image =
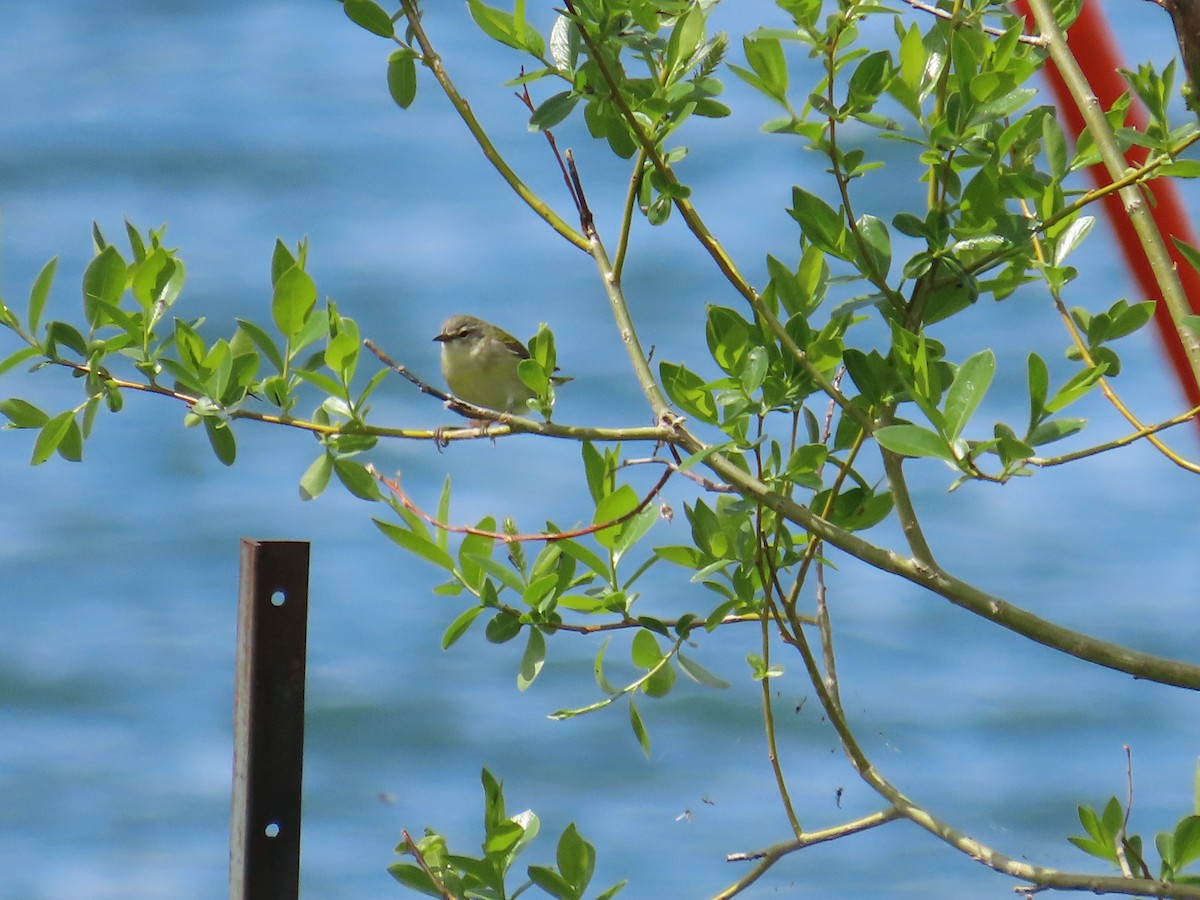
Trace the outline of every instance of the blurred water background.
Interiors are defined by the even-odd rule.
[[[695,657],[735,685],[723,693],[682,682],[668,700],[641,704],[655,748],[645,760],[620,709],[557,724],[546,713],[595,700],[591,640],[555,639],[543,677],[524,695],[514,687],[520,642],[495,648],[474,632],[447,653],[437,643],[461,602],[432,594],[438,573],[390,545],[369,522],[376,510],[338,490],[302,505],[295,483],[317,451],[309,437],[243,424],[237,465],[226,470],[170,403],[131,395],[120,417],[102,416],[82,464],[29,467],[30,433],[0,433],[0,900],[202,900],[226,892],[238,540],[242,535],[313,541],[302,893],[311,899],[402,896],[386,871],[401,830],[436,826],[466,851],[478,846],[483,765],[505,781],[511,810],[531,807],[543,817],[543,838],[522,864],[551,862],[554,836],[571,820],[600,850],[596,888],[629,877],[628,898],[709,897],[742,871],[723,856],[783,839],[788,832],[767,765],[759,713],[743,657],[756,647],[752,629],[705,638]],[[61,257],[49,316],[76,319],[93,218],[119,244],[125,217],[144,229],[165,223],[190,272],[178,315],[207,317],[210,336],[229,333],[233,315],[269,318],[271,244],[310,237],[309,269],[322,291],[395,357],[434,379],[437,324],[453,311],[480,312],[525,337],[548,320],[574,383],[560,392],[560,421],[639,425],[647,419],[590,261],[538,223],[491,172],[428,77],[408,113],[394,108],[383,80],[389,45],[352,25],[333,1],[0,3],[0,293],[18,309],[45,260]],[[1064,839],[1078,830],[1074,805],[1125,794],[1124,743],[1134,750],[1135,829],[1153,833],[1190,811],[1199,722],[1192,696],[1086,667],[989,626],[912,587],[836,556],[830,577],[844,701],[877,764],[910,795],[980,839],[1044,865],[1080,868],[1090,863]],[[936,462],[910,465],[930,539],[950,570],[1056,621],[1161,654],[1196,659],[1196,481],[1148,450],[1132,448],[1005,486],[970,485],[948,496],[949,471]],[[682,170],[712,227],[755,281],[762,283],[765,250],[792,261],[796,230],[784,212],[793,182],[828,195],[819,157],[756,126],[774,113],[729,77],[734,117],[695,123],[683,139],[694,151]],[[575,444],[521,439],[453,445],[388,444],[373,457],[431,507],[448,472],[455,483],[454,521],[510,512],[526,527],[575,521],[585,508]],[[899,897],[1008,896],[1011,884],[905,824],[810,849],[783,862],[744,896]],[[704,367],[703,304],[739,302],[674,218],[664,229],[638,228],[625,279],[634,314],[659,357]],[[517,58],[466,29],[465,3],[428,3],[428,27],[464,93],[523,175],[568,214],[559,174],[501,78],[516,73]],[[845,765],[794,660],[779,680],[782,755],[806,827],[830,824],[879,805]],[[961,350],[994,346],[1002,364],[983,419],[1024,420],[1024,352],[1036,346],[1062,378],[1065,337],[1045,296],[1034,290],[1001,304],[982,302],[943,336]],[[1149,334],[1127,340],[1119,389],[1146,422],[1174,414],[1182,402]],[[559,143],[575,148],[603,230],[611,235],[627,173],[573,124],[559,129]],[[1096,310],[1134,292],[1099,228],[1076,260],[1083,273],[1068,299]],[[1147,4],[1108,4],[1130,62],[1169,59],[1176,46],[1165,14]],[[380,421],[413,426],[447,421],[440,407],[396,379],[376,393]],[[56,412],[80,402],[75,381],[47,371],[6,377],[3,389]],[[858,189],[881,218],[920,200],[914,173],[898,166],[870,176]],[[643,583],[645,611],[673,616],[710,598],[665,569]],[[724,3],[715,20],[737,37],[759,24],[784,23],[770,3]],[[684,543],[686,484],[672,485],[676,522],[656,525],[652,544]],[[1125,429],[1099,400],[1085,403],[1094,441]],[[1175,431],[1171,440],[1195,456],[1195,432]],[[616,639],[608,654],[619,672],[627,643]],[[792,79],[801,84],[811,62],[795,59]],[[897,149],[854,135],[894,159]],[[901,547],[886,527],[872,537]]]

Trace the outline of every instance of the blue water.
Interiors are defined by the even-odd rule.
[[[599,849],[596,889],[627,876],[629,898],[709,897],[743,871],[723,856],[785,839],[788,829],[767,767],[755,694],[742,658],[756,647],[752,628],[705,638],[695,657],[735,685],[719,693],[682,682],[667,701],[641,703],[655,751],[644,760],[621,709],[557,724],[546,713],[595,700],[591,640],[555,639],[543,677],[524,695],[514,688],[519,646],[492,647],[474,632],[445,654],[437,641],[461,605],[431,592],[438,574],[387,543],[368,520],[377,511],[337,490],[302,505],[295,484],[317,449],[308,437],[242,426],[236,467],[225,470],[169,403],[131,396],[120,418],[101,417],[83,465],[28,466],[29,434],[0,434],[0,900],[211,898],[226,892],[230,784],[232,680],[239,537],[307,539],[313,543],[303,866],[305,897],[366,898],[402,895],[385,871],[402,830],[436,826],[466,851],[479,843],[481,766],[504,778],[511,810],[534,807],[545,825],[526,863],[551,861],[553,837],[571,820]],[[333,2],[73,2],[0,6],[0,293],[18,308],[43,262],[61,256],[51,315],[75,318],[93,218],[116,240],[126,216],[144,229],[165,222],[190,271],[181,315],[203,315],[222,332],[234,314],[268,316],[270,247],[308,235],[317,286],[392,354],[428,376],[436,374],[435,326],[452,311],[483,312],[525,336],[547,319],[575,382],[561,392],[560,420],[634,425],[647,419],[589,260],[538,224],[487,167],[427,78],[412,111],[398,112],[384,90],[385,43],[350,25]],[[971,618],[929,595],[835,555],[829,577],[844,701],[877,765],[912,797],[998,849],[1056,867],[1088,864],[1063,838],[1077,831],[1073,807],[1125,793],[1124,743],[1134,750],[1135,828],[1151,834],[1190,810],[1198,734],[1194,697],[1081,666]],[[947,496],[948,470],[934,462],[911,465],[918,502],[939,558],[954,572],[1057,621],[1155,652],[1196,659],[1196,480],[1139,447],[1000,488],[972,485]],[[773,113],[726,79],[740,112],[727,122],[696,123],[687,167],[700,209],[750,275],[760,281],[764,249],[790,259],[796,237],[783,211],[792,182],[824,191],[819,158],[754,127]],[[456,485],[455,521],[511,511],[525,527],[575,521],[584,509],[575,445],[519,439],[434,450],[426,444],[390,444],[374,457],[430,508],[448,472]],[[1011,884],[904,824],[789,857],[744,896],[949,897],[1006,895]],[[738,303],[675,220],[666,229],[639,229],[626,280],[634,313],[659,356],[703,366],[703,303]],[[782,654],[780,747],[804,826],[818,828],[879,806],[846,766],[795,661]],[[430,4],[429,27],[477,112],[532,185],[567,210],[559,177],[493,67],[504,52],[468,39],[461,4]],[[1066,341],[1044,298],[1035,293],[973,310],[964,351],[994,345],[1002,368],[983,415],[1021,420],[1025,350],[1057,360]],[[1148,422],[1177,412],[1180,400],[1148,336],[1127,340],[1120,392]],[[559,141],[575,148],[603,230],[615,222],[626,172],[567,126]],[[1097,308],[1133,291],[1097,229],[1070,300]],[[56,411],[79,402],[76,382],[44,372],[6,375],[2,389]],[[397,380],[376,394],[381,422],[432,426],[446,414]],[[1165,15],[1143,7],[1111,10],[1127,48],[1174,48]],[[710,600],[666,570],[643,583],[645,611],[670,616]],[[776,19],[769,3],[722,6],[723,25],[737,34]],[[880,174],[868,185],[886,213],[908,202],[914,181]],[[671,485],[676,523],[656,525],[652,544],[683,542],[685,484]],[[1087,403],[1097,441],[1125,430],[1100,401]],[[627,644],[615,638],[608,655],[617,678]],[[1170,440],[1194,456],[1195,433],[1179,431]]]

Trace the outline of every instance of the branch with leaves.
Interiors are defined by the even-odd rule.
[[[243,421],[309,432],[321,448],[299,484],[304,498],[317,498],[336,477],[352,494],[377,503],[379,531],[398,547],[445,573],[440,592],[460,600],[440,644],[449,649],[479,621],[494,645],[523,639],[515,684],[524,691],[540,677],[555,637],[603,635],[592,669],[599,695],[551,714],[561,720],[623,707],[642,751],[653,748],[645,703],[670,697],[680,675],[709,690],[729,685],[700,661],[707,634],[736,625],[757,625],[746,651],[747,677],[760,683],[764,757],[792,834],[770,847],[729,857],[754,865],[715,896],[736,897],[796,851],[904,819],[1034,891],[1061,889],[1172,897],[1200,897],[1189,867],[1200,857],[1200,820],[1190,814],[1157,838],[1158,874],[1127,827],[1129,803],[1080,809],[1082,850],[1117,867],[1117,875],[1063,872],[1029,864],[980,842],[911,799],[868,758],[841,700],[836,612],[822,569],[830,552],[897,577],[1003,629],[1089,664],[1180,689],[1200,690],[1200,667],[1068,629],[955,576],[926,536],[910,479],[929,479],[933,459],[953,469],[950,490],[968,481],[988,487],[1147,440],[1191,473],[1198,467],[1161,443],[1158,433],[1198,415],[1193,408],[1147,426],[1110,387],[1124,366],[1120,341],[1147,324],[1153,304],[1104,299],[1096,310],[1065,304],[1078,272],[1069,264],[1091,231],[1090,205],[1119,190],[1134,217],[1153,178],[1197,176],[1200,168],[1177,157],[1200,138],[1196,122],[1175,126],[1165,110],[1171,71],[1127,73],[1133,93],[1153,101],[1152,126],[1142,135],[1124,126],[1122,108],[1089,112],[1089,132],[1071,154],[1053,113],[1028,85],[1049,52],[1062,69],[1072,63],[1053,13],[1037,3],[1038,38],[1010,15],[954,2],[909,4],[924,14],[915,22],[877,4],[849,0],[835,8],[780,1],[782,21],[744,36],[739,63],[726,63],[731,39],[709,29],[713,3],[685,0],[646,4],[567,0],[545,39],[530,23],[523,0],[506,10],[467,0],[477,31],[517,53],[508,101],[543,137],[579,226],[532,190],[476,117],[411,0],[390,13],[372,0],[343,0],[349,20],[388,41],[387,88],[401,109],[411,106],[425,70],[462,121],[466,136],[534,215],[592,261],[652,424],[619,428],[551,422],[549,390],[516,413],[477,407],[435,386],[383,350],[331,301],[322,306],[307,267],[308,244],[273,248],[267,324],[249,314],[218,338],[209,322],[180,316],[185,267],[158,232],[126,227],[127,252],[93,229],[96,255],[83,274],[82,320],[45,319],[57,264],[51,260],[36,279],[24,314],[0,304],[0,323],[18,343],[0,362],[0,376],[21,365],[69,373],[84,386],[80,404],[52,413],[21,397],[0,401],[11,427],[36,431],[32,461],[79,460],[101,410],[120,411],[128,395],[153,395],[183,406],[185,425],[201,425],[218,459],[231,465]],[[722,99],[724,71],[779,108],[763,130],[823,156],[830,181],[781,189],[798,242],[794,259],[764,255],[765,284],[754,284],[693,200],[684,134],[732,111]],[[381,439],[423,440],[440,452],[450,441],[518,436],[578,447],[587,500],[576,523],[523,529],[507,517],[453,526],[450,481],[429,512],[370,462]],[[501,783],[484,770],[485,835],[480,856],[451,851],[436,830],[415,841],[406,830],[392,873],[402,885],[437,897],[513,896],[530,889],[581,900],[591,882],[596,850],[570,826],[559,838],[555,866],[512,867],[539,829],[534,813],[506,814]],[[677,217],[734,293],[738,307],[708,306],[704,369],[673,361],[670,346],[647,354],[623,277],[639,216],[657,228]],[[771,683],[796,662],[810,684],[852,768],[883,804],[876,813],[814,828],[792,797],[796,777],[776,721]],[[1004,302],[1019,293],[1060,316],[1068,352],[1060,364],[1031,351],[1024,360],[1029,415],[1017,423],[984,421],[988,393],[1003,363],[991,349],[966,348],[941,322],[969,322],[981,296]],[[428,429],[376,422],[370,401],[394,376],[474,425]],[[922,178],[906,210],[882,219],[870,188],[885,140]],[[1072,409],[1095,391],[1105,392],[1134,431],[1050,456],[1045,447],[1083,435],[1088,423]],[[593,177],[560,138],[573,116],[629,169],[611,185]],[[701,590],[688,611],[666,618],[646,613],[644,575],[673,570]],[[685,541],[649,547],[659,493],[674,473],[686,476]],[[1185,312],[1173,272],[1161,264],[1164,299],[1198,363],[1200,322]],[[611,232],[597,224],[584,189],[618,199],[621,213]],[[1111,186],[1077,190],[1074,174],[1100,157],[1111,167]],[[793,85],[793,49],[807,50],[821,65],[815,84]],[[888,519],[898,524],[906,549],[890,549],[863,536]],[[1145,164],[1125,172],[1120,153],[1139,141],[1152,152]],[[1147,250],[1162,264],[1162,239],[1146,231]],[[616,663],[609,649],[627,640],[628,660]],[[536,340],[553,351],[553,334],[543,328]],[[365,347],[382,367],[364,372]],[[553,363],[534,380],[550,385]],[[1182,251],[1200,268],[1200,249]]]

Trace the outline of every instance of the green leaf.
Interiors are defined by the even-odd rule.
[[[267,358],[277,372],[282,372],[284,365],[282,354],[270,335],[255,323],[245,320],[237,319],[240,330],[249,337],[252,342]]]
[[[467,631],[479,615],[485,608],[481,606],[474,606],[461,613],[447,628],[443,634],[441,642],[441,650],[446,650],[460,639]]]
[[[487,6],[479,0],[468,0],[468,5],[471,16],[484,34],[496,41],[518,50],[526,50],[540,57],[544,49],[540,36],[525,22],[515,16],[500,9]],[[518,1],[518,6],[524,5]]]
[[[328,485],[333,469],[333,457],[327,452],[321,454],[308,468],[302,476],[299,483],[299,490],[302,501],[308,501],[314,499],[322,494]]]
[[[890,269],[891,261],[891,248],[890,237],[886,224],[874,215],[864,214],[856,222],[857,229],[863,241],[865,254],[870,267],[863,270],[868,274],[880,278],[886,278]]]
[[[631,513],[638,506],[639,498],[630,485],[622,485],[598,502],[592,524],[600,524],[612,522]],[[599,545],[611,551],[617,546],[624,523],[599,530],[593,534],[594,538]]]
[[[36,439],[30,465],[39,465],[43,463],[58,449],[74,422],[74,410],[67,410],[49,419],[42,427]]]
[[[94,328],[103,323],[103,311],[105,306],[117,307],[126,287],[127,270],[125,262],[115,247],[108,245],[89,264],[83,276],[83,307],[86,321]]]
[[[496,644],[504,643],[516,637],[520,632],[522,625],[519,617],[511,613],[501,610],[496,613],[486,626],[485,633],[486,639],[490,642]]]
[[[759,37],[743,37],[743,49],[748,63],[756,78],[747,78],[744,70],[738,73],[743,79],[777,101],[783,103],[786,99],[789,79],[785,56],[779,39],[763,35]]]
[[[371,0],[343,0],[343,8],[347,17],[356,24],[368,31],[384,38],[394,38],[394,26],[388,14],[379,6]]]
[[[626,886],[628,880],[622,880],[596,896],[594,900],[612,900],[613,897]]]
[[[1156,301],[1152,300],[1146,300],[1129,306],[1123,301],[1119,301],[1109,310],[1110,320],[1106,340],[1114,340],[1128,335],[1135,332],[1148,323],[1155,313]]]
[[[30,335],[36,336],[44,308],[47,301],[57,266],[57,256],[46,263],[39,273],[31,290],[28,314],[28,327]]]
[[[820,198],[796,186],[793,190],[793,206],[787,211],[798,222],[805,237],[816,246],[841,258],[845,258],[844,252],[846,232],[841,214]]]
[[[1096,367],[1082,370],[1065,382],[1045,406],[1046,412],[1052,414],[1057,412],[1079,399],[1091,390],[1103,375],[1106,370],[1102,365]]]
[[[633,662],[639,668],[648,670],[654,668],[662,661],[663,653],[654,634],[647,630],[641,629],[635,634],[631,648],[631,654]]]
[[[565,553],[575,559],[603,579],[607,579],[610,574],[608,565],[596,554],[588,548],[574,540],[564,539],[555,542],[555,546],[559,547]]]
[[[913,424],[897,424],[877,429],[873,434],[879,444],[888,450],[908,457],[929,457],[954,462],[955,458],[945,440],[934,432]]]
[[[0,401],[0,413],[10,420],[13,428],[41,428],[50,419],[48,415],[32,404],[20,398],[9,398]]]
[[[1058,238],[1055,245],[1054,258],[1054,266],[1061,266],[1066,257],[1080,244],[1095,224],[1095,218],[1091,216],[1081,216],[1071,223]]]
[[[945,405],[943,410],[946,434],[951,441],[956,440],[984,397],[994,376],[996,363],[994,353],[989,349],[975,354],[966,360],[959,368],[947,392]]]
[[[545,640],[540,630],[531,626],[526,647],[521,660],[517,678],[517,686],[520,691],[525,691],[534,681],[542,669],[545,660],[546,650]]]
[[[551,128],[565,120],[578,103],[579,97],[573,91],[564,91],[553,95],[538,106],[531,115],[529,121],[529,130],[534,131],[543,131]]]
[[[369,501],[376,501],[381,499],[378,482],[362,464],[349,459],[339,458],[334,461],[334,470],[339,480],[354,496]]]
[[[455,571],[455,562],[445,550],[427,537],[411,530],[379,519],[372,519],[379,530],[405,550],[418,556],[451,573]]]
[[[704,40],[705,14],[699,4],[692,4],[675,22],[668,40],[665,64],[668,85],[684,74],[697,49]]]
[[[494,546],[494,539],[484,534],[468,533],[460,542],[458,554],[459,571],[465,584],[474,591],[479,591],[484,585],[484,572],[475,559],[490,557]],[[477,530],[483,532],[495,532],[495,520],[491,517],[484,517],[477,524]]]
[[[77,420],[72,418],[66,433],[56,448],[58,455],[65,460],[72,462],[78,462],[82,460],[83,444],[83,436]],[[93,412],[98,406],[98,401],[89,401],[88,410]]]
[[[579,834],[572,822],[564,831],[557,845],[556,860],[559,872],[575,891],[575,896],[581,897],[585,891],[593,876],[596,857],[595,848]]]
[[[551,57],[560,71],[566,73],[573,72],[577,64],[581,40],[578,29],[573,21],[565,14],[559,14],[552,28],[550,36],[550,47]]]
[[[144,311],[152,311],[158,306],[164,308],[170,305],[177,296],[181,285],[181,280],[176,278],[177,263],[165,249],[156,246],[137,266],[133,273],[130,284],[134,297]]]
[[[1027,441],[1032,446],[1041,446],[1064,438],[1079,432],[1085,427],[1087,419],[1066,417],[1044,421],[1038,424],[1029,434]]]
[[[297,265],[294,265],[280,275],[275,285],[272,302],[272,313],[276,326],[284,337],[290,339],[294,338],[302,332],[316,302],[317,290],[312,278]]]
[[[685,656],[681,651],[676,654],[682,672],[698,683],[711,688],[724,689],[729,688],[730,684],[712,673],[689,657]]]
[[[1048,367],[1043,359],[1037,354],[1031,352],[1027,360],[1028,376],[1031,410],[1031,425],[1043,416],[1048,393],[1049,379]]]
[[[637,709],[636,704],[631,696],[629,705],[631,726],[645,756],[650,758],[651,748],[649,736],[642,719]]]
[[[206,432],[211,446],[219,461],[226,466],[232,465],[236,458],[236,444],[234,436],[228,422],[207,415],[203,420]]]
[[[22,348],[0,361],[0,376],[29,359],[36,357],[41,356],[41,351],[39,347],[30,345]]]
[[[387,84],[391,97],[400,108],[407,109],[414,101],[417,88],[416,53],[408,48],[402,48],[391,53],[388,59]]]
[[[718,424],[717,408],[711,392],[697,375],[682,366],[664,361],[659,364],[660,377],[664,388],[671,399],[680,409],[702,421],[711,424]]]
[[[1178,822],[1172,837],[1171,859],[1167,860],[1174,870],[1178,872],[1195,861],[1200,860],[1200,815],[1189,815]]]

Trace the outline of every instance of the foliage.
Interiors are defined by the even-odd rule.
[[[1123,868],[1119,876],[1054,871],[1001,855],[908,799],[868,758],[841,703],[823,578],[825,545],[946,598],[962,610],[1090,664],[1183,689],[1200,689],[1200,667],[1123,648],[1057,625],[956,578],[934,559],[905,475],[931,458],[952,470],[951,489],[966,481],[1001,483],[1144,439],[1191,472],[1200,469],[1163,446],[1155,433],[1196,413],[1145,426],[1120,403],[1111,382],[1123,369],[1120,340],[1148,324],[1156,304],[1123,300],[1067,309],[1062,294],[1078,273],[1068,261],[1092,230],[1091,206],[1116,191],[1131,204],[1155,179],[1199,174],[1180,154],[1200,136],[1195,124],[1170,121],[1174,68],[1124,73],[1131,91],[1151,112],[1146,129],[1127,123],[1128,95],[1098,116],[1072,152],[1053,108],[1039,104],[1030,80],[1051,54],[1065,54],[1054,23],[1075,18],[1074,4],[1032,2],[1040,37],[1002,7],[946,1],[920,25],[871,0],[778,0],[777,23],[741,37],[738,62],[727,62],[734,42],[709,26],[714,3],[701,0],[567,0],[545,37],[531,25],[523,0],[506,9],[468,0],[469,17],[482,35],[509,48],[533,132],[545,132],[574,202],[578,228],[536,196],[504,160],[456,87],[412,0],[389,12],[371,0],[343,0],[346,17],[394,46],[382,61],[391,98],[408,109],[428,77],[445,93],[497,172],[551,229],[593,257],[655,424],[615,429],[550,422],[556,363],[553,335],[540,330],[520,371],[546,421],[475,408],[422,382],[368,341],[306,272],[308,246],[277,243],[271,260],[270,322],[241,318],[220,338],[205,321],[176,313],[187,270],[160,230],[143,234],[128,224],[124,251],[94,228],[95,256],[82,277],[82,317],[44,321],[57,263],[46,263],[23,311],[0,305],[0,322],[22,345],[0,362],[0,374],[22,365],[69,371],[84,387],[80,405],[50,412],[21,397],[0,401],[10,427],[35,431],[31,463],[80,458],[102,407],[118,413],[132,391],[182,402],[187,426],[201,426],[221,463],[236,460],[235,424],[248,419],[311,432],[321,448],[299,484],[305,498],[319,497],[335,476],[348,492],[379,505],[378,528],[394,544],[445,573],[439,592],[462,600],[441,641],[448,649],[479,621],[492,644],[524,641],[515,681],[523,691],[539,677],[554,639],[605,631],[593,661],[599,698],[553,714],[562,720],[622,705],[646,754],[652,738],[640,705],[672,695],[679,674],[712,690],[729,686],[695,659],[693,649],[715,630],[751,621],[759,625],[747,676],[765,685],[793,660],[802,667],[855,772],[880,796],[881,811],[815,833],[801,827],[775,747],[771,690],[762,690],[770,766],[793,833],[719,895],[735,896],[791,852],[903,818],[1035,890],[1051,887],[1179,897],[1200,897],[1195,876],[1182,872],[1200,856],[1200,819],[1190,814],[1154,841],[1162,863],[1153,874],[1115,799],[1100,813],[1081,805],[1081,850]],[[517,433],[577,441],[591,504],[584,527],[520,534],[511,522],[450,526],[450,480],[429,514],[365,461],[381,439],[419,439],[435,445]],[[795,223],[796,258],[765,257],[766,284],[751,285],[691,201],[684,133],[732,110],[722,99],[726,72],[778,109],[763,130],[823,156],[829,177],[822,195],[795,185],[784,200]],[[651,367],[626,304],[622,274],[637,216],[656,226],[680,222],[744,302],[707,308],[705,332],[712,368],[706,373],[668,356]],[[584,897],[596,852],[571,826],[559,837],[556,867],[529,866],[526,883],[511,892],[505,878],[539,826],[531,811],[507,817],[499,783],[486,771],[483,855],[454,855],[434,830],[396,849],[419,860],[391,867],[398,882],[432,896],[501,898],[534,886],[556,898]],[[989,303],[1031,294],[1049,299],[1061,316],[1071,373],[1055,381],[1043,356],[1027,355],[1028,418],[990,422],[985,401],[1000,366],[994,351],[946,347],[936,326]],[[572,156],[560,157],[551,130],[573,118],[631,168],[623,216],[613,236],[598,233]],[[369,398],[390,374],[400,374],[482,425],[428,431],[391,427],[373,420]],[[639,578],[663,562],[709,591],[709,604],[667,621],[639,608]],[[1049,447],[1086,429],[1070,407],[1101,390],[1132,424],[1130,437],[1053,456]],[[884,145],[924,173],[908,209],[885,219],[870,207],[869,177],[881,167]],[[657,492],[667,478],[692,478],[697,492],[684,508],[689,542],[652,547]],[[1080,190],[1077,175],[1099,159],[1125,172],[1122,149],[1148,150],[1146,162],[1105,188]],[[664,477],[648,492],[628,475],[630,445],[651,445]],[[626,635],[634,676],[615,684],[605,663],[613,635]],[[1161,241],[1146,239],[1167,302],[1182,292]],[[883,520],[897,522],[909,546],[894,552],[863,536]],[[803,54],[819,67],[813,84],[795,83]],[[384,362],[368,378],[364,345]],[[1198,321],[1170,307],[1182,334]],[[878,142],[847,139],[852,128],[877,135]],[[1200,251],[1183,245],[1181,255],[1200,269]]]
[[[421,864],[395,863],[388,869],[396,880],[410,889],[435,897],[448,896],[497,900],[514,897],[531,886],[536,886],[557,900],[582,900],[591,881],[595,864],[595,848],[579,834],[573,824],[564,830],[557,842],[555,866],[527,866],[528,881],[511,893],[506,887],[505,879],[515,860],[538,833],[541,823],[530,809],[511,816],[506,815],[503,787],[485,767],[482,773],[485,800],[482,856],[473,857],[450,853],[444,836],[428,830],[421,840],[413,842],[408,838],[395,850],[415,855]],[[594,896],[596,900],[609,900],[625,885],[621,882]]]

